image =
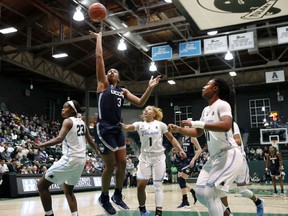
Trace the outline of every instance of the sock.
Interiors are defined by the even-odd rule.
[[[231,211],[228,205],[226,208],[231,214]]]
[[[190,191],[193,195],[194,197],[195,193],[195,192],[193,188],[191,188]]]
[[[255,202],[256,207],[257,206],[261,204],[261,201],[258,197],[256,201]]]
[[[45,215],[50,216],[54,215],[53,214],[53,210],[49,210],[51,211],[47,211],[46,210]]]
[[[276,193],[278,193],[277,189],[274,189],[274,193],[278,194]]]
[[[187,201],[188,199],[187,194],[184,194],[182,197],[183,202],[184,201]]]
[[[146,208],[144,204],[143,206],[139,206],[140,213],[141,212],[146,212]]]
[[[122,189],[115,188],[115,190],[114,194],[117,195],[121,195],[122,193]]]
[[[281,193],[284,193],[284,189],[281,189]]]
[[[156,206],[155,216],[162,216],[162,208],[157,208]]]
[[[76,211],[74,212],[72,212],[71,216],[78,216],[78,212]]]

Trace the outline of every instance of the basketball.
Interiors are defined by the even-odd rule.
[[[88,10],[88,14],[91,20],[95,22],[100,22],[105,19],[107,15],[107,11],[104,5],[100,3],[95,3],[91,5],[90,6]]]

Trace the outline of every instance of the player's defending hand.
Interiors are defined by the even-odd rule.
[[[179,132],[180,127],[174,124],[169,124],[168,127],[168,131],[173,132]]]
[[[153,88],[154,87],[158,84],[161,78],[161,75],[156,76],[154,79],[152,75],[151,78],[149,82],[149,86]]]

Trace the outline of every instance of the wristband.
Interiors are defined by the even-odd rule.
[[[192,127],[193,128],[199,128],[204,129],[205,123],[204,121],[191,121]]]
[[[265,168],[266,172],[268,169],[269,168]]]

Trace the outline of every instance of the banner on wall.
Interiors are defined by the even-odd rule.
[[[266,83],[272,83],[281,82],[285,82],[285,79],[284,70],[277,70],[279,71],[266,72],[265,75],[266,79]]]
[[[277,28],[277,32],[278,44],[281,44],[288,43],[288,26],[284,26],[286,27],[281,27]]]
[[[234,51],[238,50],[249,49],[254,48],[254,36],[253,32],[247,32],[245,33],[239,34],[229,35],[229,47],[230,51]]]
[[[172,57],[172,49],[170,45],[162,45],[164,46],[160,46],[152,47],[152,59],[153,61],[157,61],[171,59]]]
[[[201,40],[197,40],[195,41],[183,42],[179,44],[179,56],[181,57],[194,56],[201,55]]]
[[[204,54],[211,54],[225,52],[228,50],[227,36],[222,36],[220,37],[211,38],[207,39],[204,39]]]

